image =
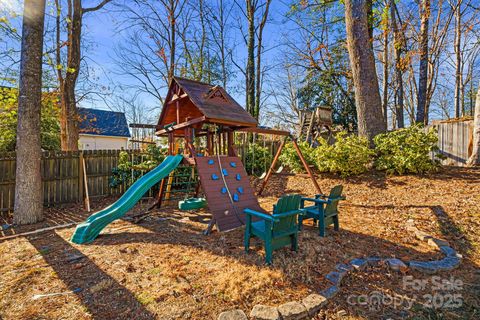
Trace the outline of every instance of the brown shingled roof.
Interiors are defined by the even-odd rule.
[[[186,116],[193,117],[197,117],[202,115],[206,117],[206,121],[215,123],[215,120],[232,122],[232,124],[240,126],[257,126],[257,121],[241,106],[220,86],[215,86],[210,84],[179,77],[174,77],[170,86],[158,124],[161,127],[172,122],[176,121],[176,108],[175,103],[169,103],[175,96],[175,90],[179,87],[188,97],[179,102],[180,118],[182,123]],[[175,109],[175,111],[168,109]]]

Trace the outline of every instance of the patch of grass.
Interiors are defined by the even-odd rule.
[[[154,297],[149,293],[145,291],[143,291],[137,294],[136,293],[136,298],[139,302],[140,303],[145,306],[155,302],[155,297]]]

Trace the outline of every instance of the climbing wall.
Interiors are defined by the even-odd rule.
[[[197,170],[204,193],[210,210],[216,222],[217,229],[220,231],[227,231],[238,227],[244,224],[245,218],[244,209],[248,208],[262,212],[266,212],[260,206],[252,188],[249,182],[249,179],[241,161],[238,157],[220,156],[221,166],[223,169],[227,188],[224,183],[217,156],[211,157],[196,157]],[[233,205],[228,194],[227,187],[233,199]]]

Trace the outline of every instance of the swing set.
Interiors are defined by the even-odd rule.
[[[244,209],[249,208],[255,210],[263,211],[258,203],[257,195],[261,195],[271,176],[275,173],[279,173],[284,168],[274,169],[287,139],[292,139],[294,147],[307,173],[310,177],[318,193],[322,193],[318,184],[296,141],[287,131],[257,127],[257,121],[238,104],[222,87],[178,77],[173,76],[157,126],[156,135],[167,137],[168,143],[168,155],[182,153],[184,164],[196,169],[199,181],[195,189],[194,197],[198,197],[200,186],[205,196],[207,204],[213,216],[212,222],[209,229],[215,225],[219,231],[225,231],[233,229],[245,223]],[[261,176],[262,182],[256,196],[250,184],[247,173],[238,154],[235,144],[235,133],[243,133],[245,138],[252,134],[254,140],[260,135],[278,136],[282,137],[280,145],[268,170],[266,161],[264,161],[264,172]],[[167,187],[170,177],[162,179],[155,206],[160,207],[167,193]],[[175,148],[179,145],[183,143],[183,148]],[[263,139],[264,148],[267,142]]]

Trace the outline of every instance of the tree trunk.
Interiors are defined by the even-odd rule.
[[[420,59],[419,72],[419,81],[417,99],[417,105],[416,122],[426,124],[428,123],[428,112],[426,112],[427,100],[427,92],[428,70],[428,34],[429,28],[430,6],[430,0],[422,0],[421,9],[421,26],[419,44]]]
[[[395,73],[396,86],[395,93],[396,98],[395,111],[395,116],[397,124],[397,128],[404,128],[404,99],[403,76],[401,54],[404,44],[403,37],[399,31],[396,19],[396,15],[395,4],[394,0],[391,0],[390,7],[392,23],[394,51],[395,69],[394,67]]]
[[[247,85],[246,90],[247,110],[251,115],[255,117],[254,107],[255,105],[255,63],[254,59],[255,41],[255,5],[251,0],[247,0],[247,2],[248,33],[247,56],[247,70],[246,74],[247,78],[246,85]]]
[[[382,87],[383,91],[382,102],[382,107],[383,115],[386,127],[388,127],[388,90],[389,68],[389,47],[388,49],[389,41],[388,37],[389,33],[389,26],[388,17],[384,19],[384,26],[383,35],[384,40],[383,63],[383,82]],[[388,10],[389,4],[388,0],[386,0],[385,3],[386,10]]]
[[[459,0],[458,4],[455,10],[455,34],[454,49],[456,61],[455,66],[455,101],[454,106],[455,114],[455,118],[459,118],[463,115],[461,111],[463,111],[461,105],[462,105],[461,100],[461,89],[463,80],[462,75],[461,67],[462,59],[460,50],[461,46],[461,6],[462,0]]]
[[[473,143],[472,153],[467,163],[467,165],[472,166],[476,166],[480,165],[480,86],[479,86],[476,97],[475,110],[474,114]]]
[[[25,0],[22,33],[22,41],[20,75],[20,84],[18,104],[18,117],[16,151],[16,179],[14,213],[14,224],[20,224],[34,223],[43,220],[43,198],[41,172],[41,150],[40,127],[42,71],[43,36],[45,7],[45,0]]]
[[[375,66],[375,62],[372,48],[370,41],[368,27],[367,14],[365,0],[345,0],[345,12],[348,49],[355,88],[355,98],[358,122],[358,129],[359,135],[366,137],[371,141],[375,135],[386,131],[386,126],[382,114],[382,108],[378,82]]]

